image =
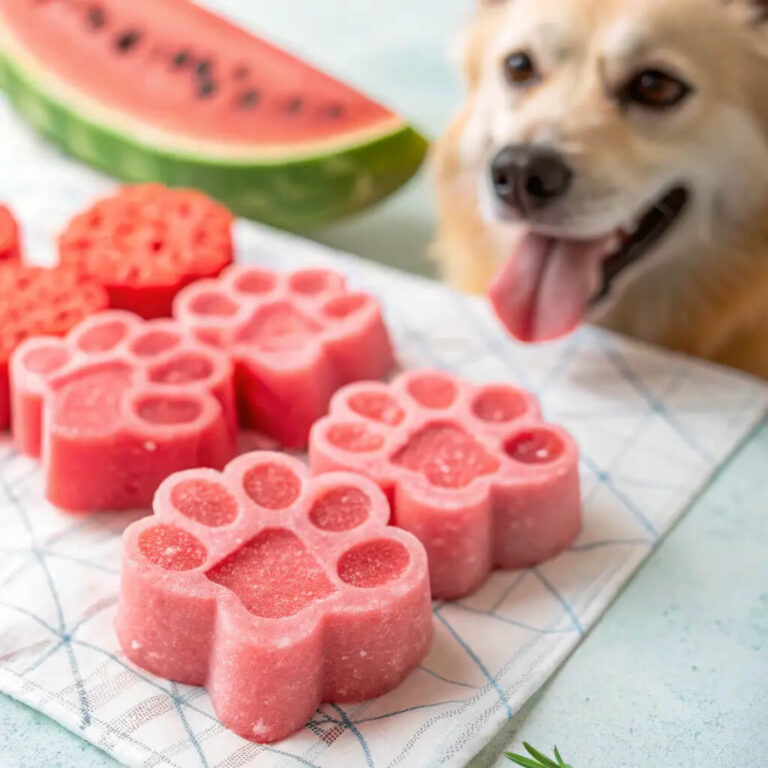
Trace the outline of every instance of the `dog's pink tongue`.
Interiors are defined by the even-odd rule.
[[[609,237],[586,241],[574,241],[562,240],[529,233],[523,239],[512,258],[504,265],[496,276],[489,291],[489,297],[497,314],[510,333],[520,340],[528,342],[542,341],[559,337],[571,331],[581,322],[590,301],[600,288],[601,274],[600,268]]]

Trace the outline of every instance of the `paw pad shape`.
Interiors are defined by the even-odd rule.
[[[424,544],[428,554],[433,597],[457,598],[477,588],[494,567],[519,568],[542,562],[570,544],[580,528],[581,518],[577,447],[571,437],[561,429],[543,422],[534,396],[505,384],[474,385],[446,373],[422,370],[405,373],[390,384],[363,382],[344,387],[333,397],[329,416],[319,421],[312,430],[309,447],[312,470],[316,473],[342,469],[359,472],[374,480],[389,496],[394,524],[413,533]]]
[[[257,452],[238,457],[221,472],[203,469],[180,472],[168,478],[157,491],[153,515],[130,525],[124,534],[121,590],[116,626],[122,647],[133,662],[159,676],[188,684],[205,685],[221,723],[247,739],[263,742],[281,739],[302,726],[322,701],[357,701],[377,696],[393,688],[426,654],[432,637],[432,618],[426,555],[420,543],[407,532],[386,525],[389,514],[387,499],[373,482],[352,473],[330,473],[313,479],[300,461],[281,453]]]
[[[228,352],[235,362],[241,425],[264,433],[290,448],[305,448],[311,424],[327,412],[330,397],[340,386],[357,380],[382,378],[392,369],[394,360],[391,342],[378,301],[366,292],[350,292],[342,275],[327,269],[303,269],[286,274],[255,267],[234,266],[224,271],[218,279],[198,281],[183,290],[174,303],[174,315],[202,339]]]
[[[92,316],[77,326],[63,339],[43,335],[28,339],[15,351],[11,364],[13,428],[15,444],[23,453],[43,459],[47,499],[60,508],[81,511],[148,507],[160,482],[171,472],[198,466],[223,467],[235,454],[236,421],[232,365],[226,356],[202,343],[173,320],[145,321],[125,311],[105,311]]]

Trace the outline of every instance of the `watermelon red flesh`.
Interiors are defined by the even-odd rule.
[[[124,186],[114,194],[98,201],[72,219],[58,239],[60,263],[101,283],[107,290],[111,307],[132,311],[147,319],[170,315],[173,298],[182,287],[197,279],[217,276],[233,259],[232,217],[228,210],[199,192],[183,189],[170,189],[158,184]]]
[[[312,144],[365,132],[398,119],[389,110],[300,60],[185,0],[3,0],[0,19],[14,38],[39,61],[84,94],[109,107],[171,134],[194,140],[258,147]]]
[[[64,335],[86,317],[107,307],[108,301],[106,292],[101,285],[71,269],[66,268],[46,269],[24,265],[19,262],[0,263],[0,430],[6,429],[10,423],[10,391],[8,377],[8,365],[10,357],[14,350],[25,338],[38,335]]]
[[[14,216],[8,207],[0,205],[0,262],[17,260],[21,256],[20,239],[20,233],[18,225]]]

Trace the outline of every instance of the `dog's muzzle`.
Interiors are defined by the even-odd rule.
[[[499,151],[491,162],[490,171],[493,188],[498,198],[505,204],[515,209],[524,216],[546,207],[565,196],[571,187],[573,176],[573,172],[560,155],[555,151],[535,145],[526,144],[506,146]]]

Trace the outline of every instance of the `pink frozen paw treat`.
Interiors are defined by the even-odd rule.
[[[205,685],[221,723],[245,738],[263,743],[280,739],[301,728],[322,701],[357,701],[381,695],[396,686],[425,656],[432,640],[432,618],[426,557],[423,546],[409,533],[386,525],[390,510],[385,497],[371,481],[350,473],[331,473],[314,479],[298,460],[279,453],[257,452],[237,457],[222,473],[203,469],[180,472],[163,481],[155,497],[154,514],[130,525],[124,534],[121,590],[116,625],[121,645],[132,662],[157,675],[183,683]]]
[[[434,371],[412,371],[397,378],[391,385],[363,382],[344,387],[332,399],[330,416],[319,421],[312,430],[309,447],[312,470],[317,473],[345,469],[359,472],[373,479],[390,497],[394,524],[416,535],[427,549],[433,597],[456,598],[471,592],[483,582],[493,567],[520,568],[541,562],[571,544],[581,525],[581,512],[577,446],[565,431],[543,422],[534,396],[505,384],[476,386],[448,374]]]
[[[351,292],[340,274],[326,269],[305,269],[285,274],[254,267],[235,266],[224,271],[219,279],[198,281],[184,289],[174,303],[174,314],[186,326],[194,329],[200,338],[229,352],[235,361],[241,426],[262,431],[288,448],[305,447],[311,425],[327,412],[330,397],[340,386],[357,380],[382,378],[392,369],[394,361],[391,343],[378,301],[364,292]]]
[[[171,472],[197,466],[221,467],[235,455],[236,419],[232,367],[228,357],[202,343],[173,320],[145,321],[125,311],[105,311],[92,316],[74,328],[64,339],[42,336],[27,339],[16,350],[11,361],[13,433],[17,448],[25,454],[43,459],[47,500],[66,510],[80,511],[148,507],[159,484]]]

